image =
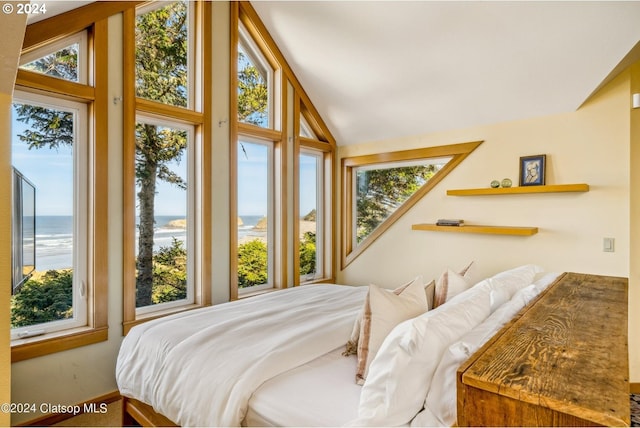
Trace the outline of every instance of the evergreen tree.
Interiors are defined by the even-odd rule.
[[[268,121],[268,89],[266,79],[255,66],[251,63],[246,55],[239,49],[238,56],[238,121],[253,124],[259,126],[266,126]]]
[[[78,45],[75,44],[33,61],[22,66],[24,69],[41,73],[51,76],[72,81],[78,81]]]
[[[314,273],[316,272],[316,234],[312,232],[305,232],[302,239],[300,240],[299,249],[299,272],[301,276]]]
[[[136,24],[136,96],[170,105],[186,107],[188,103],[187,94],[188,75],[187,64],[188,40],[187,17],[187,1],[178,1],[138,16]],[[168,167],[169,162],[182,159],[187,143],[187,132],[148,124],[138,124],[136,128],[136,182],[138,186],[139,227],[136,288],[136,307],[147,306],[153,303],[154,270],[153,255],[156,183],[160,180],[174,184],[186,190],[186,182]]]
[[[153,255],[153,279],[154,285],[152,295],[152,300],[154,304],[178,300],[186,298],[187,294],[187,265],[186,250],[183,245],[183,242],[174,238],[170,247],[161,247],[159,251]]]
[[[140,97],[172,105],[183,107],[187,106],[187,1],[178,1],[139,16],[136,27],[136,94]],[[153,238],[156,182],[160,179],[186,189],[186,182],[168,167],[169,162],[179,160],[183,156],[187,140],[185,131],[139,123],[136,128],[136,182],[139,188],[138,201],[140,216],[137,268],[137,306],[152,305],[153,271]],[[24,104],[15,105],[18,120],[30,126],[18,137],[32,148],[45,148],[56,149],[73,144],[73,118],[70,113]],[[30,63],[26,68],[71,80],[77,80],[77,50],[69,48]]]
[[[39,279],[30,279],[21,287],[20,292],[11,297],[11,327],[15,328],[69,318],[73,316],[72,301],[72,270],[49,270]]]
[[[238,287],[243,288],[266,283],[268,274],[267,259],[267,244],[261,240],[255,239],[243,244],[238,247]]]
[[[356,205],[357,209],[356,232],[358,243],[363,240],[380,224],[387,218],[407,199],[437,172],[438,167],[434,165],[402,167],[364,171],[358,174],[357,183],[358,188]]]

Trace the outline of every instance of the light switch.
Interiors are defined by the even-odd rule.
[[[605,237],[604,239],[603,237],[603,251],[606,252],[614,252],[614,245],[615,239],[613,238],[609,238]]]

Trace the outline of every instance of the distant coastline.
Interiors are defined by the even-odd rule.
[[[55,269],[67,269],[72,267],[73,253],[73,225],[71,216],[36,216],[36,271],[44,271]],[[170,246],[174,238],[186,242],[186,220],[184,215],[181,216],[155,216],[156,225],[154,240],[154,249],[158,250],[162,247]],[[260,227],[260,221],[265,217],[260,215],[240,215],[238,219],[238,245],[256,239],[267,241],[267,230]],[[315,221],[300,220],[300,239],[307,232],[315,232],[316,228]]]
[[[36,271],[44,271],[55,269],[67,269],[72,267],[73,253],[73,222],[71,216],[36,216]],[[162,247],[170,246],[174,238],[186,242],[186,222],[184,214],[173,216],[156,216],[155,220],[156,226],[154,240],[154,249],[158,250]],[[241,216],[242,224],[238,228],[239,237],[250,236],[254,238],[266,238],[266,233],[253,230],[263,216],[252,216]]]

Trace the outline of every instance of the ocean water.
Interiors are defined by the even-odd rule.
[[[36,216],[36,270],[63,269],[72,267],[73,229],[72,216]]]
[[[73,249],[73,224],[71,216],[37,216],[36,221],[36,270],[41,271],[53,269],[63,269],[72,267]],[[184,216],[156,216],[156,225],[154,239],[154,250],[158,250],[162,247],[170,246],[174,237],[186,243],[186,230],[183,228],[167,227],[171,221],[184,219]],[[243,224],[237,228],[239,239],[246,236],[265,236],[264,232],[252,230],[263,216],[241,216]]]

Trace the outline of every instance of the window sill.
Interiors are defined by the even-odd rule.
[[[99,328],[81,328],[57,332],[31,338],[14,340],[11,346],[11,362],[13,363],[33,358],[97,343],[108,340],[108,327],[103,327]]]
[[[123,335],[127,335],[130,330],[137,325],[141,324],[145,322],[171,315],[183,312],[201,308],[205,307],[204,305],[192,304],[184,306],[157,311],[141,315],[136,315],[136,319],[131,321],[125,321],[123,324]]]
[[[241,300],[247,298],[256,296],[269,293],[276,291],[281,290],[281,288],[269,288],[265,289],[257,290],[253,291],[244,293],[238,295],[238,299],[236,300]]]
[[[314,278],[314,279],[307,281],[301,282],[300,285],[323,284],[334,284],[336,279],[332,278]]]

